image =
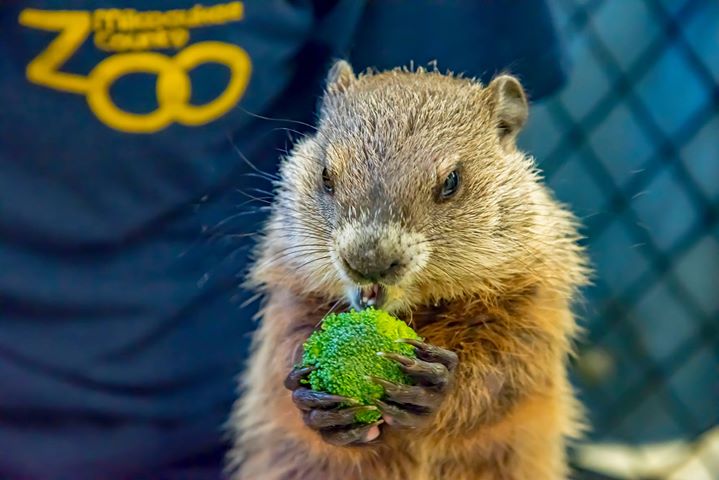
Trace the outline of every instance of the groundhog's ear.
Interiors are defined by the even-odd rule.
[[[343,60],[340,60],[334,63],[327,76],[326,83],[326,88],[328,93],[343,93],[357,80],[351,65],[347,62]]]
[[[528,116],[528,102],[524,91],[520,83],[515,77],[508,75],[500,75],[492,80],[488,86],[495,98],[495,110],[494,115],[500,138],[503,142],[513,140],[524,125]]]

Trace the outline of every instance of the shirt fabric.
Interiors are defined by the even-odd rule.
[[[325,73],[334,58],[348,58],[358,71],[370,66],[382,69],[437,60],[439,67],[486,79],[505,69],[518,74],[535,100],[555,90],[563,81],[566,64],[546,6],[540,1],[435,1],[311,1],[307,0],[187,1],[136,1],[32,0],[0,2],[0,479],[51,479],[220,478],[222,454],[226,448],[223,426],[236,395],[235,380],[247,356],[256,303],[244,304],[251,295],[238,287],[246,268],[251,239],[263,218],[262,204],[271,185],[254,170],[275,173],[279,156],[311,123]]]

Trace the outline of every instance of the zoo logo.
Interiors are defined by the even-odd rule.
[[[18,20],[24,26],[49,31],[60,32],[47,48],[31,61],[26,68],[26,76],[31,82],[58,90],[85,95],[89,107],[98,119],[110,127],[120,131],[132,133],[151,133],[159,131],[174,122],[187,126],[200,126],[218,118],[235,106],[245,91],[251,74],[251,60],[246,51],[235,45],[214,41],[204,41],[193,44],[172,56],[147,51],[120,53],[109,56],[97,64],[87,76],[63,72],[59,69],[72,56],[88,37],[92,29],[91,13],[86,11],[47,11],[32,9],[24,9]],[[158,109],[141,114],[126,111],[117,106],[110,95],[110,88],[120,78],[131,73],[148,73],[157,75],[156,90]],[[216,63],[224,65],[230,70],[230,79],[224,91],[211,101],[201,105],[190,104],[192,88],[188,72],[203,63]],[[219,6],[236,6],[239,2]],[[214,23],[222,23],[216,17]],[[153,38],[158,38],[156,30]]]

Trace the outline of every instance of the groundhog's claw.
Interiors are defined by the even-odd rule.
[[[450,373],[446,366],[440,363],[426,362],[422,360],[416,359],[393,353],[386,353],[380,352],[381,356],[399,363],[400,369],[417,383],[421,385],[426,385],[442,387],[449,381]]]
[[[302,385],[302,381],[314,369],[310,368],[295,368],[289,373],[284,382],[285,387],[292,391],[292,399],[295,404],[302,412],[303,420],[308,427],[319,432],[325,441],[335,446],[356,445],[370,442],[378,438],[380,434],[379,426],[383,421],[376,422],[372,424],[361,424],[355,423],[355,417],[357,413],[379,409],[375,405],[345,407],[349,405],[358,405],[357,401],[347,397],[315,391]]]
[[[397,384],[375,377],[370,377],[371,380],[384,388],[385,394],[387,400],[397,404],[409,404],[428,409],[435,408],[441,401],[443,397],[440,391],[419,386]]]
[[[443,364],[450,371],[454,370],[458,362],[458,358],[457,354],[449,350],[412,339],[398,339],[397,342],[409,344],[415,347],[415,353],[419,359],[429,362],[435,362]]]
[[[376,403],[382,413],[383,417],[382,418],[391,426],[406,428],[414,428],[421,425],[426,422],[426,416],[409,411],[402,408],[402,407],[376,400]]]
[[[293,402],[302,410],[311,410],[317,408],[334,408],[340,406],[340,404],[350,404],[355,405],[359,404],[353,399],[347,397],[311,390],[312,389],[302,387],[293,391],[292,396]]]
[[[302,416],[306,425],[313,429],[318,430],[324,429],[330,427],[340,427],[352,425],[355,421],[355,415],[359,413],[377,409],[377,406],[363,406],[341,409],[325,410],[315,409],[307,412]]]
[[[394,353],[379,353],[382,357],[397,362],[401,370],[407,374],[413,381],[414,385],[395,384],[375,377],[369,377],[373,381],[385,389],[385,397],[375,402],[388,425],[407,428],[415,428],[426,422],[430,414],[434,412],[442,401],[453,376],[453,372],[458,362],[458,358],[455,353],[435,346],[426,344],[415,340],[403,339],[401,342],[414,345],[416,353],[416,359]]]
[[[371,424],[358,426],[354,428],[344,429],[328,429],[319,431],[326,442],[336,446],[343,446],[363,444],[370,442],[378,438],[380,434],[379,425],[384,422],[381,420]]]
[[[314,370],[314,367],[304,367],[300,368],[296,368],[292,369],[285,379],[284,384],[285,388],[293,391],[301,386],[301,382],[308,374]]]

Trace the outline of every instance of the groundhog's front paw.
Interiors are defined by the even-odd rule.
[[[305,424],[312,429],[318,431],[326,442],[336,446],[356,445],[368,443],[378,438],[380,434],[379,427],[383,420],[370,424],[362,424],[354,422],[357,413],[379,409],[375,405],[343,407],[341,405],[357,405],[356,401],[346,397],[315,391],[302,386],[301,380],[312,371],[312,367],[306,368],[297,368],[291,371],[285,381],[285,387],[292,391],[292,400],[302,412]]]
[[[404,339],[400,341],[414,346],[417,358],[412,358],[393,353],[381,353],[382,356],[398,363],[400,368],[413,380],[414,385],[395,384],[372,376],[373,381],[385,388],[385,401],[376,401],[384,420],[391,426],[414,428],[426,422],[441,403],[451,383],[458,359],[455,353],[445,349],[410,339]]]

